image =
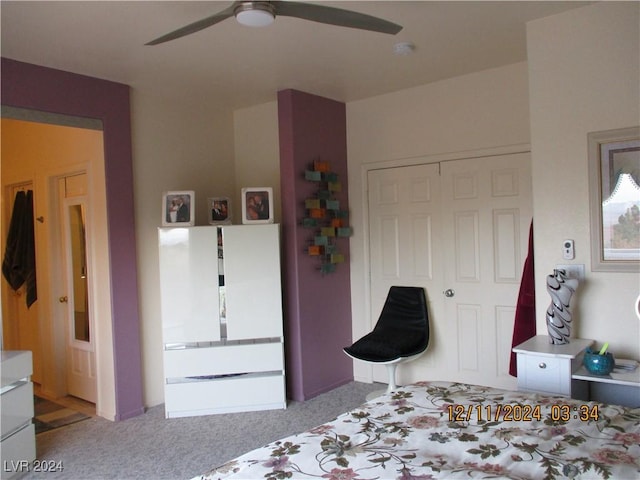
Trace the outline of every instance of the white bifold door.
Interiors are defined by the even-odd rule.
[[[417,360],[399,369],[400,382],[424,380],[450,380],[515,389],[515,378],[508,375],[513,323],[523,264],[527,254],[528,232],[532,217],[530,158],[528,153],[512,154],[382,169],[368,171],[371,316],[371,327],[375,322],[391,285],[417,285],[426,288],[430,316],[431,340],[427,353]],[[383,368],[373,368],[373,380],[386,382],[386,373]]]

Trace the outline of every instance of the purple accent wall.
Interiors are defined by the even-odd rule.
[[[313,230],[303,228],[300,224],[305,215],[304,200],[313,196],[317,191],[317,184],[304,180],[304,170],[310,169],[314,160],[329,161],[342,186],[342,192],[336,196],[342,209],[348,209],[346,127],[346,109],[343,103],[294,90],[278,91],[278,104],[283,237],[284,279],[285,338],[288,397],[298,401],[304,401],[353,380],[352,361],[341,349],[351,344],[352,331],[349,254],[349,239],[338,239],[340,251],[345,255],[345,263],[339,264],[335,273],[320,274],[318,258],[307,256],[306,249],[313,234]]]
[[[103,125],[108,226],[112,300],[116,410],[115,414],[116,420],[122,420],[144,413],[142,386],[140,338],[133,199],[133,183],[129,89],[127,85],[102,80],[2,58],[1,63],[1,101],[2,105],[102,120]]]

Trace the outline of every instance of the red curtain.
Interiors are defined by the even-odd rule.
[[[516,346],[536,335],[535,296],[534,260],[533,243],[533,221],[532,221],[529,234],[528,253],[524,266],[523,271],[516,309],[512,342],[512,347]],[[509,374],[517,377],[517,369],[516,354],[511,352],[510,365]]]

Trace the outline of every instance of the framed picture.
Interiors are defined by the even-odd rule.
[[[242,224],[274,223],[273,210],[273,191],[270,187],[242,188]]]
[[[194,226],[195,204],[195,191],[169,191],[163,193],[162,216],[162,226]]]
[[[209,214],[209,224],[215,225],[220,224],[231,224],[232,217],[230,199],[227,197],[215,197],[211,198],[208,198]]]
[[[640,127],[629,128],[588,133],[590,211],[591,223],[591,270],[599,271],[640,272]]]

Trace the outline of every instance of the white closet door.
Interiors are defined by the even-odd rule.
[[[442,317],[443,302],[442,289],[443,265],[443,249],[441,230],[441,210],[439,164],[424,164],[402,167],[368,171],[370,260],[371,278],[371,324],[368,330],[373,329],[383,307],[390,287],[396,285],[425,287],[430,319],[430,338],[428,354],[411,363],[411,370],[403,366],[398,373],[399,381],[406,382],[429,378],[442,379],[446,378],[447,363],[444,359],[446,354],[446,328],[436,324],[435,319]],[[374,366],[373,379],[385,383],[388,375],[384,366]]]
[[[528,232],[532,216],[530,158],[528,152],[507,155],[449,161],[440,163],[372,170],[368,175],[372,329],[382,308],[390,285],[416,285],[426,287],[430,318],[430,344],[424,356],[398,369],[398,382],[405,383],[426,379],[458,381],[514,389],[517,381],[508,375],[513,323],[523,264],[527,254]],[[387,382],[385,368],[375,367],[371,374],[375,381]]]
[[[514,318],[524,261],[527,257],[528,235],[532,214],[530,156],[527,152],[491,157],[444,162],[442,168],[443,231],[446,248],[444,252],[445,264],[443,290],[452,290],[453,296],[445,298],[445,313],[452,341],[448,348],[450,365],[455,371],[455,380],[510,389],[516,388],[516,380],[508,374]]]
[[[163,338],[164,344],[177,343],[188,343],[220,340],[218,268],[217,227],[205,227],[171,228],[159,228],[159,250]]]
[[[260,225],[223,226],[223,242],[226,301],[227,339],[234,340],[280,337],[283,335],[279,233],[279,224],[258,224]]]

